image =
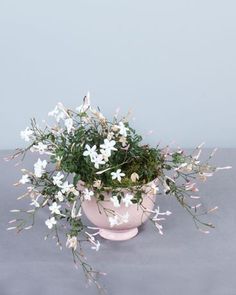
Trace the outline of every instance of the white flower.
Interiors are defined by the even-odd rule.
[[[52,229],[53,225],[55,225],[57,222],[55,218],[56,217],[51,217],[51,218],[46,220],[45,223],[48,227],[50,229]]]
[[[121,181],[121,177],[124,177],[125,175],[125,173],[123,173],[122,174],[121,169],[119,169],[115,172],[111,172],[112,178],[113,180],[117,179],[120,183]]]
[[[117,151],[118,150],[114,147],[116,143],[114,140],[105,139],[103,144],[100,145],[101,149],[105,150],[106,152],[110,157],[111,154],[112,149],[113,151]]]
[[[106,150],[100,149],[100,153],[101,153],[105,162],[108,162],[109,160],[110,155],[111,157],[111,152],[108,150]]]
[[[68,181],[66,181],[59,187],[61,188],[61,192],[64,194],[69,192],[74,187],[73,184],[69,184]]]
[[[96,148],[97,148],[95,144],[92,148],[91,148],[87,143],[85,147],[87,149],[83,152],[83,156],[90,156],[91,160],[92,162],[93,160],[97,155]]]
[[[50,210],[52,215],[53,214],[55,213],[56,214],[60,214],[61,213],[59,209],[61,208],[61,205],[59,205],[55,202],[54,201],[50,207],[49,205],[49,210]]]
[[[105,162],[103,158],[103,155],[102,154],[98,154],[93,160],[92,162],[94,163],[94,167],[97,169],[99,169],[99,165],[101,165],[105,164]]]
[[[125,207],[129,207],[128,206],[133,204],[131,200],[133,199],[133,195],[129,194],[126,194],[124,198],[122,198],[122,202],[125,204]]]
[[[33,199],[31,203],[29,204],[35,206],[37,208],[41,207],[40,206],[40,205],[37,200]]]
[[[109,132],[107,135],[107,139],[110,140],[114,137],[114,132]]]
[[[86,96],[85,96],[83,100],[83,104],[76,108],[76,109],[79,113],[83,113],[90,109],[90,93],[88,92]]]
[[[28,183],[29,181],[30,183],[29,175],[25,174],[26,175],[22,175],[22,177],[19,181],[19,183],[24,184]]]
[[[34,172],[35,176],[41,178],[39,177],[43,177],[42,176],[45,171],[46,166],[47,164],[46,160],[43,160],[43,161],[39,158],[37,162],[34,165]]]
[[[125,126],[123,122],[119,122],[119,124],[115,126],[117,126],[118,129],[119,127],[119,134],[125,137],[127,137],[127,131],[130,129],[126,127]]]
[[[67,129],[68,135],[70,133],[73,128],[73,119],[71,118],[69,118],[65,120],[65,125]]]
[[[122,143],[122,147],[125,147],[127,143],[127,140],[125,136],[121,136],[119,139],[119,143],[120,141]]]
[[[154,195],[156,195],[159,190],[158,186],[154,183],[151,183],[150,187],[149,185],[150,191],[149,192]]]
[[[89,200],[90,201],[92,196],[94,196],[94,192],[89,190],[86,188],[83,192],[84,198],[85,200]]]
[[[116,214],[113,218],[113,216],[108,218],[109,224],[110,222],[110,227],[113,227],[115,225],[119,225],[119,222],[118,217]]]
[[[41,154],[44,154],[47,149],[47,145],[46,145],[41,142],[40,141],[37,145],[33,145],[33,149],[32,147],[31,151],[38,151],[40,155]]]
[[[64,200],[64,196],[60,190],[55,196],[56,200],[57,198],[59,202],[62,202]]]
[[[116,206],[116,208],[120,207],[120,204],[117,196],[112,196],[110,199],[112,202],[115,208]]]
[[[29,142],[32,138],[32,136],[34,132],[33,132],[28,126],[25,130],[20,132],[20,134],[21,138],[27,142]]]
[[[47,114],[49,115],[47,116],[51,116],[55,117],[56,121],[59,122],[60,120],[65,118],[66,116],[66,112],[64,106],[63,107],[62,103],[58,103],[54,109],[55,110],[53,110]]]
[[[99,251],[100,247],[100,243],[98,240],[93,242],[94,246],[93,246],[90,248],[96,251]]]
[[[56,176],[53,176],[53,184],[58,186],[59,188],[62,184],[62,181],[61,181],[64,177],[64,175],[59,172],[58,172]]]
[[[67,239],[66,246],[66,247],[71,248],[74,250],[76,250],[78,242],[77,243],[77,238],[76,236],[72,236],[72,238],[69,234]]]

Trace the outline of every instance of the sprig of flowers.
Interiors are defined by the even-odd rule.
[[[168,148],[152,147],[142,144],[142,138],[129,124],[127,117],[118,118],[117,113],[111,122],[99,111],[91,107],[89,95],[84,98],[83,104],[74,110],[68,109],[60,102],[48,115],[54,118],[55,122],[42,128],[38,126],[35,120],[31,120],[31,125],[19,134],[29,145],[24,149],[18,149],[11,159],[22,155],[22,161],[28,152],[39,153],[39,157],[35,164],[32,172],[22,168],[23,175],[15,185],[26,185],[26,192],[17,199],[29,198],[29,209],[23,210],[15,209],[11,212],[20,216],[10,221],[9,231],[15,228],[18,232],[32,228],[38,211],[42,209],[47,210],[48,214],[45,224],[49,230],[47,237],[51,236],[56,239],[57,245],[61,248],[62,244],[59,232],[64,232],[67,238],[66,247],[71,249],[75,265],[81,265],[88,280],[94,282],[101,291],[96,275],[103,274],[96,271],[87,263],[83,251],[83,243],[88,242],[93,250],[98,251],[101,243],[96,239],[98,232],[91,233],[91,229],[81,218],[82,214],[81,205],[84,201],[89,201],[93,198],[97,199],[98,210],[102,210],[107,216],[110,226],[113,227],[128,222],[129,214],[120,215],[115,210],[123,204],[127,208],[133,204],[137,204],[149,218],[160,234],[163,234],[163,227],[162,223],[166,216],[171,215],[170,211],[161,212],[159,207],[153,210],[143,207],[143,195],[162,195],[173,196],[191,216],[197,228],[206,233],[210,232],[204,228],[213,227],[211,223],[202,222],[201,216],[216,210],[218,208],[205,209],[199,201],[199,197],[197,185],[198,181],[205,181],[217,171],[231,167],[216,167],[209,164],[215,151],[211,153],[206,161],[201,162],[200,157],[202,145],[198,146],[192,154],[186,154],[183,150],[179,149],[172,151]],[[106,208],[103,203],[104,197],[103,192],[110,192],[114,210]],[[124,194],[124,188],[129,191]],[[23,219],[22,215],[28,217]]]

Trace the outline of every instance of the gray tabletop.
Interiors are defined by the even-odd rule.
[[[173,198],[165,197],[157,199],[162,209],[174,212],[166,221],[164,225],[164,236],[160,236],[148,222],[141,227],[139,235],[131,240],[123,242],[114,242],[101,239],[102,246],[98,254],[88,248],[87,255],[89,262],[108,274],[102,280],[108,294],[117,295],[144,294],[173,295],[171,294],[194,295],[206,294],[211,295],[236,295],[236,289],[236,172],[235,168],[231,170],[219,172],[206,183],[201,185],[201,191],[206,205],[219,207],[219,211],[210,216],[211,221],[216,225],[216,229],[207,235],[196,230],[191,219],[179,206]],[[2,151],[0,163],[0,271],[0,295],[54,295],[97,294],[95,288],[91,287],[86,288],[82,271],[74,268],[68,249],[59,250],[55,245],[55,241],[44,241],[43,237],[47,231],[44,222],[47,216],[43,210],[39,215],[35,227],[18,235],[11,231],[6,231],[8,221],[13,217],[9,210],[21,207],[21,203],[15,199],[24,190],[11,186],[20,176],[20,167],[14,167],[14,163],[4,162],[1,158],[10,152]],[[236,168],[236,150],[230,149],[222,149],[215,155],[215,163],[219,165],[230,165]],[[31,166],[33,159],[28,158],[25,165]]]

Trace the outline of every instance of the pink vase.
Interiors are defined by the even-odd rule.
[[[116,241],[127,240],[137,235],[139,226],[149,218],[150,213],[146,212],[144,213],[143,209],[138,204],[132,204],[125,208],[125,205],[122,201],[119,208],[115,208],[113,204],[110,200],[111,193],[107,193],[103,193],[104,197],[104,201],[99,202],[100,206],[98,206],[96,197],[92,197],[91,200],[84,200],[82,203],[82,208],[84,212],[87,217],[95,226],[99,228],[99,233],[103,238]],[[111,227],[108,218],[113,215],[107,212],[107,216],[102,207],[102,206],[108,209],[114,210],[118,216],[123,216],[128,214],[128,221]],[[143,200],[142,204],[146,209],[151,210],[153,209],[156,197],[156,195],[148,193],[149,194],[143,194]]]

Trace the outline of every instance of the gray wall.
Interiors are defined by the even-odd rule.
[[[117,1],[105,0],[66,1],[52,0],[29,1],[23,0],[0,0],[0,131],[1,137],[0,148],[12,148],[23,144],[19,137],[19,131],[27,126],[30,117],[35,116],[39,119],[46,118],[48,111],[52,109],[57,102],[61,101],[70,106],[77,106],[86,92],[90,90],[94,105],[99,105],[106,115],[111,115],[119,105],[124,112],[131,107],[136,118],[134,126],[141,131],[155,130],[150,141],[154,143],[161,141],[164,145],[172,142],[189,148],[205,140],[207,146],[236,147],[236,123],[236,85],[235,81],[236,63],[236,1],[223,0],[189,0],[151,1],[121,0]]]

